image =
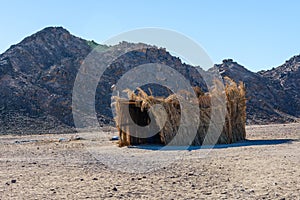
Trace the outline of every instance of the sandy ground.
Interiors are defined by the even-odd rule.
[[[300,199],[300,124],[289,124],[287,125],[247,126],[247,135],[248,141],[232,145],[220,145],[213,149],[205,149],[193,148],[188,150],[180,149],[157,150],[157,147],[120,148],[108,139],[117,134],[115,129],[109,127],[103,128],[101,132],[81,133],[76,136],[71,134],[48,135],[16,136],[12,135],[0,136],[0,199],[130,199]]]

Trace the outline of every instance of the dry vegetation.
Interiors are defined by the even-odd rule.
[[[120,134],[119,146],[123,146],[150,143],[156,143],[165,145],[172,142],[172,145],[208,145],[218,143],[228,144],[245,139],[246,135],[245,131],[246,113],[246,107],[245,88],[242,82],[238,84],[226,77],[225,95],[218,85],[223,83],[215,80],[215,87],[210,93],[203,93],[199,87],[195,87],[194,90],[197,96],[196,100],[188,91],[180,91],[179,95],[172,94],[166,98],[159,97],[155,97],[139,88],[136,95],[134,91],[126,90],[129,99],[114,97],[117,114],[116,121]],[[135,123],[141,126],[147,126],[151,121],[148,115],[152,106],[159,104],[164,108],[167,115],[165,124],[162,124],[164,117],[161,110],[151,110],[151,113],[156,124],[161,130],[156,137],[152,137],[151,139],[134,137],[129,130],[130,119],[124,110],[129,108],[130,116]],[[184,102],[187,107],[185,107],[189,116],[196,112],[189,112],[196,104],[199,108],[199,113],[195,116],[181,117],[182,114],[180,102]],[[190,127],[195,123],[199,124],[196,136],[190,141],[188,136]],[[178,133],[179,126],[183,126],[181,134],[176,136]],[[226,105],[223,103],[226,99]],[[225,115],[225,119],[221,117]],[[200,123],[198,120],[200,115]],[[221,132],[221,134],[215,134]],[[225,125],[223,125],[225,120]]]

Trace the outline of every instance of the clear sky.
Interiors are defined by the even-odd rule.
[[[53,0],[49,1],[29,0],[15,0],[10,1],[1,1],[1,11],[0,52],[3,53],[11,45],[19,42],[24,38],[47,26],[63,26],[75,35],[87,39],[92,39],[100,43],[119,33],[142,27],[154,27],[165,28],[177,31],[191,38],[201,45],[215,63],[219,63],[225,58],[231,58],[253,71],[275,67],[283,63],[291,57],[300,53],[300,1],[242,0],[206,0],[128,0],[118,1],[114,0],[100,1]]]

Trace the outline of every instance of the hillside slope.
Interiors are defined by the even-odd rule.
[[[62,27],[48,27],[26,38],[18,44],[11,46],[7,51],[0,55],[0,107],[1,119],[0,134],[15,133],[31,133],[66,132],[71,131],[74,126],[72,111],[72,92],[76,76],[80,67],[84,60],[97,44],[92,41],[88,41],[72,35]],[[299,70],[300,62],[300,56],[295,56],[281,66],[271,70],[254,73],[228,58],[221,64],[215,65],[214,70],[218,70],[223,77],[227,76],[237,81],[245,82],[248,100],[247,105],[247,123],[280,123],[293,121],[300,116],[299,99],[300,74]],[[195,67],[182,63],[180,59],[173,56],[165,49],[143,44],[134,44],[123,42],[115,47],[120,48],[127,46],[135,46],[138,50],[129,52],[115,60],[107,70],[99,82],[96,93],[96,110],[100,124],[112,123],[112,114],[110,109],[111,97],[111,86],[117,82],[123,74],[139,65],[149,63],[158,63],[168,65],[182,74],[189,80],[193,86],[197,85],[206,90],[203,79]],[[160,88],[154,88],[155,92],[160,93]],[[109,47],[101,46],[102,50]]]

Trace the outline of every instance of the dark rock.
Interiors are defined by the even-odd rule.
[[[111,190],[116,191],[117,191],[119,190],[115,187]]]
[[[7,134],[12,133],[17,134],[75,132],[72,110],[72,92],[76,76],[81,65],[86,57],[97,44],[92,41],[88,41],[72,35],[66,30],[61,27],[48,27],[26,38],[18,44],[12,46],[0,56],[0,134]],[[217,65],[209,71],[218,71],[222,77],[228,76],[236,81],[244,81],[246,88],[247,94],[247,124],[279,123],[295,121],[300,115],[300,69],[300,55],[292,58],[279,67],[256,73],[252,72],[230,59],[225,59],[222,64]],[[158,63],[167,65],[179,72],[190,81],[192,86],[199,86],[204,92],[208,89],[201,75],[209,76],[204,70],[182,63],[180,59],[171,55],[166,49],[139,43],[135,44],[123,42],[113,47],[117,48],[135,47],[139,50],[129,52],[119,57],[109,66],[100,79],[96,90],[95,105],[98,121],[100,126],[107,124],[113,125],[113,115],[110,107],[112,91],[111,87],[128,71],[139,65],[149,63]],[[147,92],[150,87],[154,95],[165,96],[171,93],[169,89],[153,84],[141,86]],[[106,45],[99,45],[99,49],[108,49]],[[89,116],[80,116],[84,119]]]
[[[300,73],[299,69],[300,63],[300,56],[294,57],[283,65],[268,71],[263,71],[256,73],[250,71],[230,59],[224,60],[222,64],[216,65],[214,68],[219,71],[222,77],[228,76],[236,82],[243,81],[246,87],[247,107],[247,124],[258,124],[277,123],[292,122],[296,120],[296,118],[300,117],[299,111],[300,99],[298,95],[300,91]],[[283,74],[287,74],[290,73],[289,77]]]
[[[75,79],[82,62],[95,46],[94,42],[90,42],[72,35],[66,30],[60,27],[50,27],[44,29],[33,35],[26,38],[18,44],[12,46],[4,53],[0,57],[0,98],[1,126],[0,133],[4,134],[11,133],[25,134],[40,133],[74,132],[74,124],[72,112],[72,92]],[[98,120],[100,125],[107,124],[113,124],[112,113],[110,107],[110,101],[112,92],[110,87],[125,73],[129,70],[139,65],[147,63],[158,63],[165,64],[177,70],[190,80],[193,85],[199,85],[205,88],[206,87],[201,77],[194,67],[182,63],[179,59],[172,56],[164,49],[142,44],[134,44],[123,42],[117,46],[121,48],[132,46],[136,47],[140,50],[130,52],[120,57],[115,61],[111,65],[105,72],[99,82],[96,93],[96,108]],[[155,94],[160,95],[167,92],[162,88],[153,85]],[[99,48],[108,48],[104,45]]]
[[[80,65],[81,60],[92,50],[85,40],[73,36],[66,30],[60,27],[49,27],[31,36],[26,38],[18,44],[13,46],[0,56],[0,68],[2,69],[0,73],[0,100],[0,107],[2,112],[0,133],[7,133],[11,130],[22,134],[26,133],[39,132],[39,133],[60,131],[65,129],[69,130],[72,125],[70,105],[71,93],[70,93],[76,74],[76,70]]]
[[[189,176],[193,176],[195,174],[193,172],[189,172],[188,175]]]
[[[278,94],[276,99],[277,105],[276,109],[277,109],[286,114],[297,117],[300,117],[300,95],[299,97],[300,91],[300,55],[293,57],[285,62],[284,64],[276,68],[259,73],[265,78],[269,79],[273,87],[274,93]]]
[[[16,183],[16,181],[17,180],[13,179],[12,178],[11,183]]]

